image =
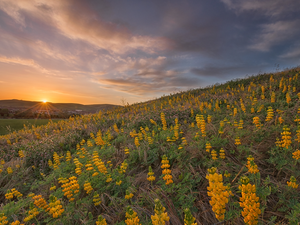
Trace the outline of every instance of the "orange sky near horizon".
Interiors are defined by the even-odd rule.
[[[74,81],[74,79],[65,77],[55,76],[51,76],[44,74],[36,68],[32,68],[24,65],[19,65],[15,63],[4,63],[0,61],[1,72],[6,74],[6,77],[1,77],[0,84],[0,100],[5,100],[14,99],[32,101],[45,101],[55,103],[76,103],[88,105],[89,104],[111,104],[122,105],[122,98],[131,103],[140,101],[140,98],[133,98],[125,93],[121,93],[107,89],[99,90],[99,84],[91,82],[84,77],[78,78]],[[146,97],[144,100],[148,100]]]

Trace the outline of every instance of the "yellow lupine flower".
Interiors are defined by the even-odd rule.
[[[245,177],[241,178],[242,185],[239,186],[240,191],[241,189],[242,197],[240,197],[240,206],[243,207],[242,215],[244,218],[244,222],[248,225],[254,225],[258,223],[258,217],[260,213],[261,215],[261,210],[259,209],[260,205],[259,201],[259,197],[256,196],[256,186],[249,183],[249,178]]]
[[[151,166],[149,166],[149,170],[147,180],[152,182],[153,181],[155,180],[155,176],[154,175],[153,177],[154,173],[152,170]]]
[[[296,151],[292,153],[294,159],[299,160],[300,158],[300,150],[297,149]]]
[[[197,223],[195,223],[195,219],[192,215],[189,209],[187,208],[184,210],[185,214],[184,221],[184,225],[197,225]]]
[[[122,182],[122,180],[120,180],[115,183],[120,186]]]
[[[154,212],[155,210],[155,215],[153,215],[151,216],[152,224],[155,225],[165,225],[165,223],[167,220],[168,222],[170,218],[169,217],[165,211],[165,207],[162,206],[160,201],[158,200],[160,199],[155,199],[155,207]]]
[[[294,189],[298,188],[298,184],[295,182],[297,181],[295,177],[293,176],[291,176],[290,179],[290,181],[287,181],[288,186],[294,188]]]
[[[127,189],[126,192],[125,199],[130,199],[134,196],[133,193],[129,193],[129,192]]]
[[[107,225],[106,219],[104,218],[100,215],[99,214],[98,219],[96,222],[96,225]]]
[[[167,168],[169,168],[170,167],[169,162],[169,161],[165,155],[163,155],[161,163],[162,163],[162,164],[161,168],[163,169],[162,174],[164,174],[163,180],[164,179],[166,181],[166,185],[168,185],[172,183],[173,183],[172,177],[173,178],[171,174],[171,170]]]
[[[128,206],[126,212],[126,218],[125,223],[128,225],[142,225],[139,223],[139,219],[136,212],[132,210],[130,206]]]
[[[205,176],[207,177],[205,178],[209,180],[209,185],[207,188],[208,192],[207,193],[211,198],[211,200],[209,201],[213,211],[215,214],[216,218],[220,221],[224,220],[225,211],[225,206],[228,202],[229,194],[228,189],[227,187],[223,185],[223,179],[222,174],[220,174],[216,173],[216,168],[212,167],[214,168],[212,168],[208,170],[209,174]]]
[[[84,189],[86,192],[88,194],[93,191],[93,189],[90,183],[91,182],[85,181],[84,188]]]
[[[247,163],[246,167],[247,167],[249,172],[255,174],[259,172],[257,165],[254,163],[254,159],[251,155],[246,159],[248,160]]]
[[[13,171],[11,167],[8,167],[7,170],[8,175],[9,174],[13,173]]]

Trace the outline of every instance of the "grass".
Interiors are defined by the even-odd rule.
[[[10,133],[11,132],[18,131],[24,128],[24,125],[29,126],[27,127],[36,126],[46,125],[50,120],[48,119],[0,119],[0,135],[5,135]],[[62,119],[54,119],[51,121],[56,122]]]
[[[169,222],[160,224],[182,225],[187,217],[189,224],[291,224],[300,223],[300,130],[300,90],[299,67],[274,74],[263,74],[210,87],[183,92],[163,97],[154,101],[135,104],[112,110],[82,116],[35,127],[29,127],[0,137],[0,203],[0,218],[11,223],[17,220],[26,224],[96,224],[113,224],[118,225],[131,224],[125,219],[138,216],[141,224],[145,225],[156,224],[151,216],[162,217]],[[107,222],[99,222],[98,216],[102,216]],[[39,213],[31,217],[34,210]],[[150,175],[156,178],[149,181]]]

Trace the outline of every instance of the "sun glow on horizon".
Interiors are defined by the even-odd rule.
[[[42,100],[43,103],[47,103],[47,100]]]

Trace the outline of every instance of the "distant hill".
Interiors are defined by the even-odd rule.
[[[107,110],[111,109],[115,107],[119,107],[119,105],[107,104],[98,104],[86,105],[75,103],[53,103],[49,102],[45,103],[36,101],[27,101],[21,100],[14,99],[10,100],[0,100],[0,108],[16,109],[27,110],[25,109],[45,108],[49,108],[54,110],[67,111],[71,111],[80,110],[93,113],[98,111],[101,110]]]

